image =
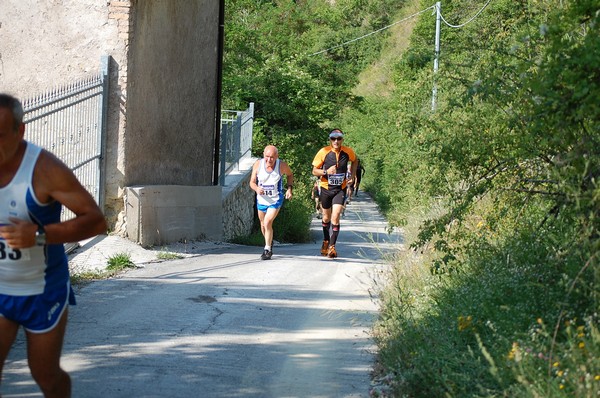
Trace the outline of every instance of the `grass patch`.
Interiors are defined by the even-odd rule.
[[[70,281],[72,286],[77,287],[82,287],[93,281],[107,279],[118,274],[123,270],[136,267],[134,262],[133,262],[129,253],[117,253],[107,259],[107,267],[103,270],[88,270],[81,272],[76,272],[75,270],[71,269]]]
[[[75,287],[79,287],[84,286],[93,281],[105,279],[113,275],[113,274],[106,271],[88,271],[84,272],[75,274],[71,274],[70,279],[71,285]]]
[[[162,251],[157,254],[157,258],[161,260],[170,260],[181,259],[185,257],[180,254],[176,253],[167,251]]]
[[[253,233],[249,235],[241,236],[236,236],[229,241],[236,244],[252,246],[264,246],[265,243],[263,235],[259,232]]]
[[[135,267],[135,263],[133,262],[129,253],[118,253],[108,258],[106,270],[111,271],[120,271],[126,269]]]
[[[434,258],[430,249],[406,250],[398,253],[388,279],[389,283],[381,293],[382,311],[373,333],[379,349],[378,367],[372,395],[382,397],[563,397],[593,397],[600,391],[600,340],[594,298],[598,293],[593,270],[582,268],[580,250],[569,251],[567,243],[558,256],[548,242],[562,242],[551,235],[567,237],[574,235],[569,226],[556,222],[552,226],[540,227],[537,214],[519,213],[519,225],[510,224],[506,216],[504,228],[490,229],[483,219],[476,217],[463,223],[466,227],[459,236],[469,242],[463,245],[461,260],[456,272],[439,275],[431,272]],[[407,235],[414,237],[418,223],[409,222],[406,227]]]
[[[367,96],[388,97],[392,95],[395,88],[393,78],[394,68],[394,64],[398,62],[398,54],[403,54],[409,46],[409,39],[417,19],[413,18],[394,26],[390,30],[390,36],[378,60],[362,71],[359,77],[359,84],[354,88],[353,93],[359,96]],[[419,11],[421,4],[417,1],[411,1],[395,16],[394,20],[400,20]]]

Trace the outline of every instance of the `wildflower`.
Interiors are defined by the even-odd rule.
[[[554,364],[553,362],[553,367],[558,367],[560,365],[559,362],[555,362]]]
[[[584,342],[580,342],[578,345],[579,348],[581,349],[585,348],[585,344]]]
[[[560,370],[557,372],[557,376],[562,377],[564,375],[564,371]]]
[[[465,317],[461,316],[458,317],[458,329],[459,331],[463,331],[467,329],[471,326],[472,320],[472,316],[468,315],[470,316]]]
[[[518,343],[517,342],[513,342],[512,347],[510,351],[507,356],[508,360],[514,360],[518,362],[521,358],[521,356]]]
[[[538,324],[542,325],[543,323],[543,322],[542,318],[538,318],[537,321]]]
[[[562,384],[560,384],[559,387],[559,389],[562,389],[560,390],[564,389],[564,385]]]
[[[594,378],[595,381],[600,381],[600,375],[596,375]]]

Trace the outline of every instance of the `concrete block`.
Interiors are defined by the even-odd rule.
[[[200,239],[223,240],[222,186],[188,186],[166,185],[153,185],[151,186],[141,186],[127,187],[125,194],[125,205],[127,233],[129,239],[146,247],[177,242],[183,240],[196,240]]]

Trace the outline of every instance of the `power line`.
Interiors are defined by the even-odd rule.
[[[435,5],[434,5],[402,19],[391,24],[374,31],[362,36],[345,42],[330,48],[316,52],[307,56],[313,56],[330,51],[337,48],[342,47],[353,42],[363,39],[369,36],[380,32],[407,20],[427,11],[430,9],[435,8]]]
[[[466,25],[474,20],[480,13],[484,11],[486,7],[490,4],[491,0],[488,0],[486,4],[471,18],[467,21],[459,25],[453,25],[446,21],[440,11],[440,14],[441,20],[448,26],[452,28],[460,28]]]
[[[437,5],[433,5],[429,7],[393,23],[364,35],[347,41],[333,47],[310,54],[309,57],[321,54],[332,50],[338,48],[345,46],[356,41],[358,41],[377,33],[390,28],[398,24],[421,14],[431,9],[435,9]],[[450,24],[443,16],[440,11],[440,17],[443,22],[448,26],[452,28],[460,28],[466,25],[471,22],[480,15],[491,2],[491,0],[488,0],[484,6],[472,17],[467,21],[461,24],[457,25]]]

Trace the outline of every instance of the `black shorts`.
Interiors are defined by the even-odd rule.
[[[344,204],[345,190],[340,187],[329,190],[321,187],[321,192],[319,197],[320,199],[321,205],[323,209],[330,209],[333,204],[337,204],[342,205]]]

